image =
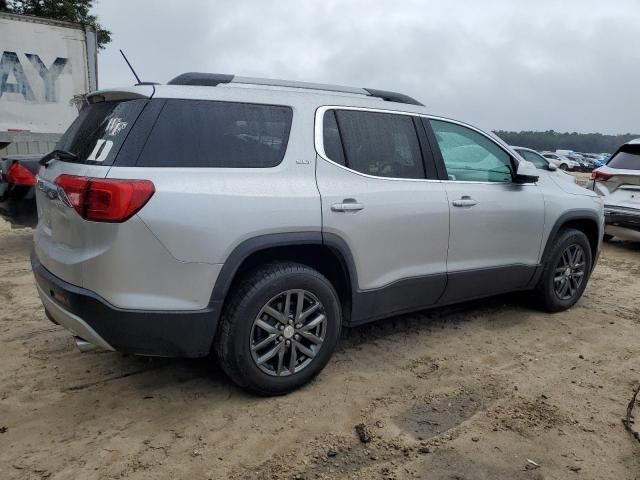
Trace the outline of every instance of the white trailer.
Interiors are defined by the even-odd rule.
[[[73,100],[97,89],[97,36],[95,28],[90,26],[30,16],[0,13],[0,157],[8,155],[43,154],[48,152],[78,114],[78,109]]]

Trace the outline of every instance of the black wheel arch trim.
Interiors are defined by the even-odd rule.
[[[547,238],[546,243],[541,258],[541,263],[544,264],[549,257],[553,246],[553,241],[560,230],[562,228],[570,222],[575,221],[593,221],[597,228],[599,237],[603,235],[603,229],[598,214],[592,210],[586,209],[574,209],[566,212],[559,217],[555,222]],[[598,254],[598,251],[592,251],[592,270],[595,265]],[[599,244],[600,238],[596,239],[598,246]]]

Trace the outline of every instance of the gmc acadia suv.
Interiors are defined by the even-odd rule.
[[[146,85],[95,92],[53,152],[42,159],[36,187],[39,218],[32,261],[38,291],[50,319],[72,331],[80,348],[97,347],[143,355],[201,357],[215,351],[226,373],[241,387],[258,394],[282,394],[305,384],[327,364],[343,328],[402,313],[518,290],[534,290],[540,305],[551,312],[569,308],[581,297],[596,260],[603,235],[603,201],[593,192],[536,169],[498,139],[464,123],[430,115],[422,105],[406,95],[377,90],[207,74],[182,74],[165,85]]]

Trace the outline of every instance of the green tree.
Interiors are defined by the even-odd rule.
[[[100,50],[111,41],[111,32],[102,28],[96,16],[89,13],[95,0],[0,0],[0,11],[17,14],[28,15],[91,25],[96,28],[98,45]]]

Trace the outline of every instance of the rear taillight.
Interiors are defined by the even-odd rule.
[[[66,175],[61,175],[54,181],[64,192],[69,202],[79,215],[88,220],[100,222],[124,222],[140,210],[148,201],[155,192],[154,184],[150,181],[143,180],[103,179]]]
[[[35,185],[35,176],[26,168],[21,165],[17,162],[14,162],[11,166],[6,173],[6,179],[8,183],[21,186],[28,186],[30,187]]]
[[[602,172],[598,170],[593,170],[591,174],[591,180],[596,181],[605,181],[611,178],[612,175]]]

